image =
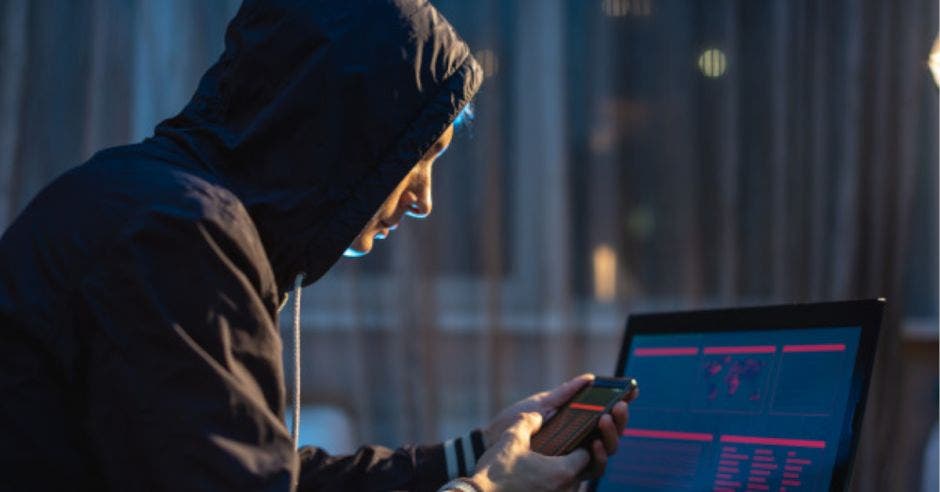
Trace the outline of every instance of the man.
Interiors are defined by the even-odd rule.
[[[36,197],[0,239],[0,469],[3,490],[291,490],[433,490],[458,477],[445,489],[552,490],[573,485],[593,455],[593,473],[601,471],[626,421],[626,403],[600,421],[601,439],[566,457],[545,457],[529,451],[528,439],[545,417],[591,378],[586,375],[514,405],[459,443],[399,448],[363,447],[351,456],[333,457],[316,448],[295,449],[282,419],[285,396],[277,318],[279,302],[297,278],[306,285],[318,279],[346,251],[368,253],[375,235],[387,235],[405,214],[426,215],[431,211],[431,166],[452,138],[452,123],[478,89],[482,73],[463,42],[433,7],[420,0],[332,1],[246,0],[227,30],[225,52],[203,77],[192,100],[180,114],[158,125],[154,137],[138,144],[104,150],[53,182]]]

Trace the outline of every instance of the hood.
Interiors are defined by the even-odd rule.
[[[282,293],[290,288],[293,277],[302,272],[306,275],[305,285],[317,280],[333,265],[390,193],[453,121],[479,88],[483,72],[471,55],[468,47],[433,6],[422,0],[336,0],[332,1],[246,0],[227,28],[224,53],[202,78],[195,95],[179,115],[165,121],[156,128],[157,139],[181,149],[207,171],[220,177],[242,200],[255,223]]]

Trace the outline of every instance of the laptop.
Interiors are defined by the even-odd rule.
[[[630,420],[616,455],[611,457],[604,476],[590,485],[594,492],[631,491],[831,491],[847,489],[867,396],[884,304],[882,299],[843,302],[636,315],[629,317],[615,375],[637,378],[641,395],[630,407]]]

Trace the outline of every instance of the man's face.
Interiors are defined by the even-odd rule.
[[[432,211],[431,178],[432,167],[436,158],[446,150],[453,136],[453,126],[450,126],[405,177],[380,207],[377,213],[373,216],[354,240],[344,254],[348,257],[356,257],[364,255],[371,251],[375,239],[384,239],[397,228],[403,216],[407,215],[414,218],[426,218]]]

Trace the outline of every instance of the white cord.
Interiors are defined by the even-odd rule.
[[[293,442],[294,448],[298,449],[299,428],[301,397],[301,378],[300,333],[301,329],[300,324],[301,297],[302,285],[305,275],[301,273],[295,278],[293,306],[293,356],[293,413],[291,437]]]

